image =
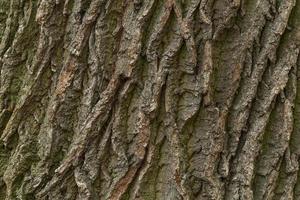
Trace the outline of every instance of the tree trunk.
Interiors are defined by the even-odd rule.
[[[95,200],[132,200],[300,200],[300,195],[300,61],[299,57],[300,41],[300,0],[0,0],[0,193],[0,200]]]

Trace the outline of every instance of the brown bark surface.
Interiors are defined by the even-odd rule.
[[[299,169],[300,141],[300,0],[0,0],[0,200],[182,200],[300,200],[300,173]]]

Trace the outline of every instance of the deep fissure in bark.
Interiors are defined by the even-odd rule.
[[[299,107],[300,61],[299,57],[300,39],[300,0],[294,0],[142,0],[127,1],[113,0],[10,0],[0,0],[0,199],[12,200],[57,199],[138,199],[142,200],[155,199],[169,200],[184,199],[237,200],[300,199],[299,159],[300,151]]]

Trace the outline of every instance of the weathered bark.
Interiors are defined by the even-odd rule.
[[[300,199],[300,173],[299,169],[300,141],[300,0],[95,0],[0,0],[0,189],[0,199],[44,200],[103,199],[175,200],[179,199],[190,200],[275,200]]]

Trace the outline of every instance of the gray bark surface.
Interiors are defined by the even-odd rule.
[[[300,43],[300,0],[0,0],[0,200],[166,200],[300,200],[300,61],[299,57]]]

